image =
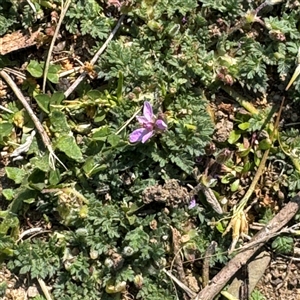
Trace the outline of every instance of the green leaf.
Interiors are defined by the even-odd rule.
[[[94,101],[102,97],[103,97],[103,95],[100,91],[96,90],[91,90],[85,95],[90,98],[92,99],[90,100],[94,100]]]
[[[29,272],[31,268],[31,266],[29,265],[24,265],[19,271],[20,274],[25,274]]]
[[[92,135],[93,140],[102,141],[106,141],[107,137],[110,133],[110,130],[108,126],[101,126],[103,127],[99,128],[95,131],[94,130],[93,137]]]
[[[0,234],[6,235],[8,231],[10,228],[14,228],[18,227],[19,223],[19,221],[17,217],[13,214],[12,213],[8,213],[6,217],[2,221],[0,225]]]
[[[288,254],[292,252],[293,251],[294,241],[292,237],[286,236],[278,236],[280,237],[276,237],[274,241],[273,241],[271,245],[274,250],[279,253]]]
[[[236,179],[230,186],[231,191],[233,192],[237,191],[240,184],[240,179]]]
[[[53,105],[60,105],[65,98],[64,93],[65,92],[60,91],[59,92],[55,92],[52,96],[50,100],[50,106]]]
[[[13,127],[14,126],[10,123],[2,122],[4,123],[0,123],[0,141],[3,140],[3,137],[6,137],[10,135],[12,131]]]
[[[42,171],[46,173],[47,172],[51,169],[49,162],[49,155],[45,155],[42,157],[35,157],[30,160],[31,164]]]
[[[63,112],[57,110],[53,110],[50,115],[51,129],[53,132],[60,133],[68,133],[70,132],[70,128],[67,121],[66,116]]]
[[[28,178],[28,182],[30,186],[30,187],[40,191],[41,190],[45,187],[45,173],[39,169],[34,169],[32,173],[31,173]]]
[[[119,144],[120,138],[119,136],[112,134],[108,136],[107,141],[112,147],[116,147]]]
[[[42,77],[43,73],[43,69],[40,63],[36,62],[38,61],[31,60],[26,69],[27,69],[27,70],[33,77],[38,78]]]
[[[51,170],[49,173],[49,181],[50,185],[54,185],[54,186],[58,184],[59,183],[61,179],[61,175],[59,169],[55,169],[57,170]]]
[[[31,189],[24,188],[20,189],[18,193],[12,202],[10,208],[11,208],[11,212],[17,214],[20,210],[22,207],[23,202],[32,203],[36,198],[39,192],[35,190]]]
[[[101,110],[100,112],[97,112],[97,114],[94,119],[94,122],[97,123],[98,123],[104,120],[106,116],[106,114],[105,110]]]
[[[259,166],[261,161],[261,157],[259,156],[255,153],[254,156],[254,162],[257,167]]]
[[[48,95],[44,94],[42,94],[34,96],[35,99],[38,105],[42,110],[48,114],[49,113],[49,109],[50,97]]]
[[[55,84],[59,83],[59,75],[58,73],[60,70],[61,69],[59,65],[50,65],[49,68],[47,76],[47,79],[53,83],[55,83]]]
[[[34,60],[31,60],[27,67],[27,70],[33,77],[38,78],[42,77],[43,75],[44,68],[44,64],[42,64]],[[61,67],[58,65],[50,65],[49,68],[47,75],[47,79],[53,83],[57,84],[59,81],[59,77],[58,72],[60,71]]]
[[[233,174],[230,173],[226,174],[226,175],[222,177],[221,182],[221,183],[226,184],[228,184],[231,180],[235,178]]]
[[[122,100],[123,85],[124,81],[124,77],[123,72],[119,71],[119,76],[117,90],[117,98],[120,103]]]
[[[225,229],[222,224],[222,222],[218,222],[216,225],[216,229],[221,233],[222,233],[226,230]]]
[[[229,144],[233,144],[238,141],[241,136],[241,135],[240,131],[233,130],[233,132],[232,130],[229,136],[228,141]]]
[[[6,175],[7,173],[8,178],[12,179],[16,184],[20,184],[23,180],[27,173],[25,170],[19,168],[13,167],[5,167]]]
[[[57,141],[56,146],[59,150],[63,152],[69,157],[77,161],[82,161],[83,159],[80,149],[76,143],[75,138],[72,136],[66,135],[68,136],[64,135],[60,137],[59,137]]]
[[[248,156],[251,150],[250,146],[249,148],[245,148],[243,144],[238,144],[238,152],[240,157],[244,157]]]
[[[272,144],[271,140],[269,139],[265,139],[259,142],[259,149],[264,150],[266,150],[270,148]]]
[[[242,170],[242,173],[245,173],[249,171],[252,166],[252,163],[249,161],[247,161],[244,166]]]
[[[246,123],[242,123],[238,125],[239,129],[243,130],[247,130],[250,126],[250,123],[248,122],[244,122]]]
[[[6,200],[10,201],[13,200],[15,194],[13,189],[3,189],[2,194],[6,199]]]
[[[89,177],[101,171],[105,171],[103,170],[107,169],[107,165],[106,164],[102,164],[102,165],[96,163],[93,157],[88,157],[90,158],[86,159],[85,163],[82,168],[84,171],[86,176]]]
[[[29,199],[24,199],[23,202],[29,204],[31,204],[35,202],[35,198],[27,198]]]

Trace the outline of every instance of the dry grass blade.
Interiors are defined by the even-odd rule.
[[[165,269],[162,270],[177,284],[177,285],[188,294],[190,298],[194,298],[198,295],[190,289],[184,284],[168,271]]]
[[[6,112],[13,114],[14,112],[12,110],[8,109],[5,107],[1,105],[0,104],[0,109]]]
[[[62,7],[61,14],[54,33],[49,49],[46,62],[45,61],[45,65],[43,77],[43,81],[42,90],[44,94],[45,92],[47,76],[47,75],[49,68],[51,58],[54,47],[55,42],[57,37],[63,20],[66,13],[71,2],[71,0],[67,0],[64,6],[62,4]]]
[[[44,281],[40,278],[37,279],[40,286],[47,300],[52,300],[52,298],[50,294]]]

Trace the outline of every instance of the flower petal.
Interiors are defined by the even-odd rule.
[[[165,130],[167,129],[167,125],[164,121],[159,119],[159,120],[156,121],[155,124],[157,128],[161,130]]]
[[[142,138],[148,131],[148,130],[144,128],[140,128],[135,130],[129,135],[129,141],[132,143],[138,142],[142,140]]]
[[[194,197],[193,197],[190,202],[189,207],[188,205],[188,209],[191,209],[195,207],[196,205],[196,201]]]
[[[145,125],[145,124],[149,123],[149,121],[146,117],[142,116],[136,116],[136,118],[140,124],[141,125]]]
[[[151,131],[145,130],[148,131],[144,133],[142,137],[142,143],[144,143],[150,138],[151,138],[154,133],[154,132],[152,129]]]
[[[152,122],[153,120],[153,112],[152,105],[147,101],[145,101],[144,104],[143,113],[144,117],[149,121],[147,122]]]

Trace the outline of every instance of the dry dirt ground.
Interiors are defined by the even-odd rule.
[[[299,258],[295,260],[291,257],[274,257],[264,275],[257,286],[257,289],[265,296],[266,300],[300,300],[300,260]]]

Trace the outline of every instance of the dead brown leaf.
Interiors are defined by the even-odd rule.
[[[34,32],[30,32],[27,30],[19,30],[9,34],[7,34],[0,38],[0,53],[1,55],[5,55],[11,52],[15,51],[32,46],[36,44],[36,39],[39,35],[40,29],[38,29],[38,30]]]

